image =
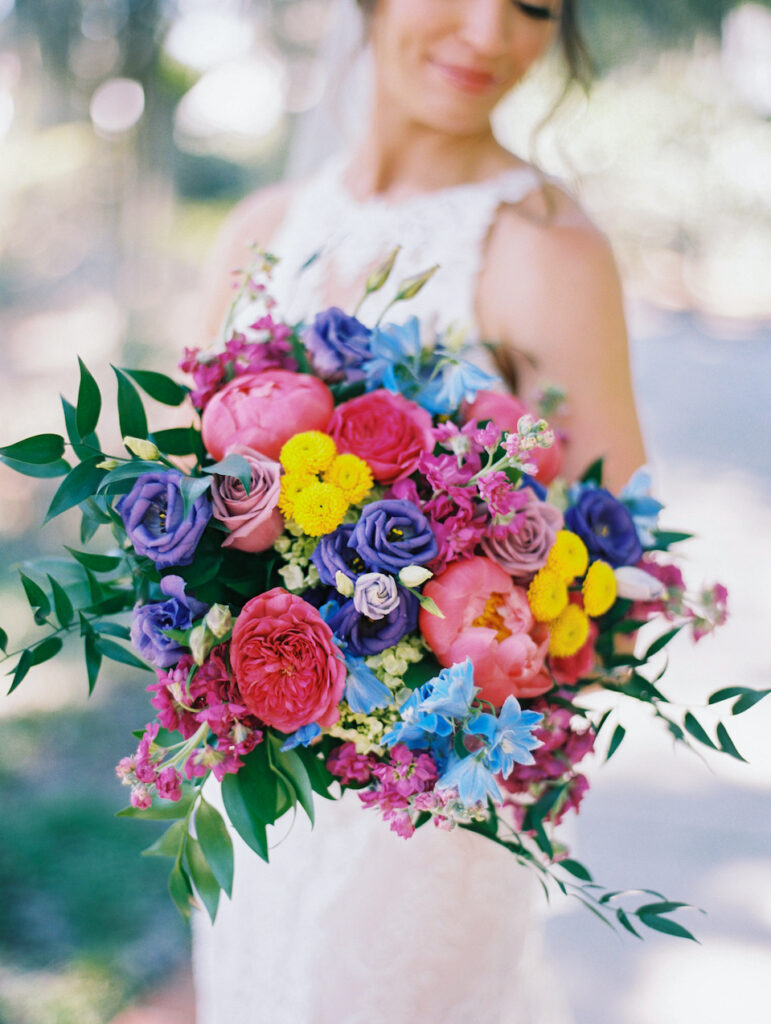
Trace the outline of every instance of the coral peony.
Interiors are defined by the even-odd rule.
[[[202,418],[202,433],[206,450],[218,461],[236,445],[245,445],[276,461],[283,444],[296,433],[312,430],[326,431],[334,406],[332,394],[322,381],[312,376],[278,369],[237,377],[214,395],[204,411]]]
[[[346,675],[344,663],[331,631],[316,609],[300,598],[280,588],[273,589],[247,602],[236,620],[231,643],[231,663],[242,701],[250,713],[266,724],[288,733],[314,722],[324,727],[334,724],[339,716],[338,705],[344,693]]]
[[[464,422],[492,420],[501,431],[516,431],[518,422],[521,417],[533,413],[521,400],[511,395],[479,390],[475,402],[464,404],[462,411]],[[528,459],[538,467],[535,476],[540,483],[547,485],[555,479],[562,469],[563,463],[563,449],[559,438],[555,436],[553,444],[548,448],[536,448],[528,453]]]
[[[445,616],[441,619],[422,608],[419,619],[421,632],[441,664],[448,667],[469,657],[474,665],[474,683],[481,688],[480,697],[500,707],[509,695],[527,698],[546,692],[553,684],[543,668],[548,646],[549,628],[535,622],[529,607],[526,591],[517,585],[503,569],[490,559],[477,556],[466,560],[454,562],[425,585],[423,595],[433,599]]]

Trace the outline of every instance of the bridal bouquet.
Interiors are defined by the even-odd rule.
[[[63,477],[45,519],[79,506],[82,550],[73,549],[58,578],[25,565],[20,580],[43,636],[15,654],[11,688],[79,635],[91,690],[105,658],[150,671],[153,720],[137,733],[138,747],[116,767],[131,796],[124,816],[169,820],[172,824],[149,851],[171,857],[170,895],[185,915],[197,896],[214,917],[221,890],[232,891],[233,855],[230,833],[203,784],[213,774],[230,824],[258,855],[268,860],[272,824],[298,805],[313,821],[315,801],[353,788],[363,808],[406,839],[419,827],[466,828],[504,846],[543,876],[633,932],[641,925],[684,937],[690,933],[668,915],[683,905],[659,896],[633,910],[600,888],[558,840],[554,829],[569,810],[577,810],[589,783],[578,767],[607,729],[618,695],[646,702],[679,742],[695,741],[740,757],[722,723],[714,740],[691,712],[678,722],[658,685],[665,646],[686,627],[697,639],[726,619],[726,591],[718,584],[693,599],[668,551],[688,535],[662,531],[644,472],[615,497],[603,486],[601,461],[571,485],[560,481],[561,440],[515,398],[490,391],[495,379],[465,359],[462,337],[428,335],[417,319],[368,327],[334,307],[297,326],[280,322],[269,294],[271,259],[262,254],[241,285],[215,351],[187,350],[181,368],[192,376],[192,390],[155,371],[118,368],[118,413],[125,455],[107,455],[96,434],[102,404],[98,385],[82,361],[77,403],[63,402],[67,436],[41,434],[0,449],[4,462],[25,474]],[[166,405],[192,404],[190,425],[150,432],[139,390]],[[736,697],[733,712],[745,710],[764,694],[735,686],[712,695],[711,703]],[[607,712],[590,714],[577,700],[588,685],[611,695]],[[620,641],[653,622],[654,637],[638,656]],[[407,300],[426,284],[431,272],[402,282],[396,301]],[[393,269],[393,256],[367,280],[366,294],[379,290]],[[604,749],[611,756],[625,735],[619,722]],[[257,311],[242,331],[233,327],[245,307]]]

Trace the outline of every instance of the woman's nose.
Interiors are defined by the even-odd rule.
[[[505,51],[508,43],[510,0],[462,0],[460,36],[480,57],[498,57]]]

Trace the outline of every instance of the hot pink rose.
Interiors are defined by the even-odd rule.
[[[402,396],[380,389],[350,400],[337,407],[329,427],[329,432],[335,440],[341,452],[352,453],[368,462],[376,481],[389,485],[415,471],[422,453],[433,451],[432,421],[428,412]]]
[[[315,608],[300,598],[279,587],[247,601],[235,623],[230,650],[231,663],[242,701],[250,713],[266,724],[287,733],[314,722],[324,727],[332,725],[339,718],[338,705],[344,692],[346,673],[342,657],[334,641],[332,632]]]
[[[527,699],[545,692],[553,685],[543,667],[548,647],[548,627],[535,622],[529,607],[526,591],[517,585],[503,569],[488,558],[476,556],[466,560],[454,562],[424,586],[424,595],[432,598],[446,617],[440,618],[422,608],[419,620],[420,629],[440,664],[446,667],[470,657],[474,666],[474,683],[481,688],[481,697],[500,707],[509,695]]]
[[[222,546],[253,553],[264,551],[272,545],[284,529],[284,519],[277,507],[280,494],[280,464],[245,446],[236,445],[230,449],[230,453],[242,455],[252,468],[249,495],[238,478],[215,476],[211,491],[214,517],[223,523],[230,532],[223,542]]]
[[[501,431],[515,432],[520,418],[533,412],[520,400],[512,395],[483,390],[478,392],[474,402],[463,406],[464,422],[492,420]],[[537,448],[528,454],[528,459],[537,466],[536,477],[541,484],[548,485],[560,473],[563,463],[563,449],[559,438],[555,437],[553,444],[548,449]]]
[[[326,431],[334,406],[333,398],[327,386],[318,378],[285,370],[275,369],[237,377],[214,395],[203,412],[202,421],[203,440],[207,451],[218,461],[236,445],[244,445],[276,460],[283,444],[296,433],[311,430]]]
[[[524,488],[522,492],[527,502],[510,525],[510,529],[499,537],[494,534],[487,534],[482,538],[481,545],[486,554],[495,561],[512,576],[517,583],[525,585],[546,562],[549,551],[554,542],[557,532],[563,525],[563,515],[553,506],[540,500],[530,488]]]

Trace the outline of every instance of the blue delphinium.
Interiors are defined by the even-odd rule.
[[[389,324],[375,329],[371,341],[371,345],[374,355],[364,366],[368,391],[384,388],[396,393],[403,393],[406,397],[410,397],[415,384],[420,380],[420,371],[422,344],[420,336],[420,325],[417,317],[412,317],[402,325]]]
[[[311,723],[302,726],[296,731],[288,736],[281,748],[282,752],[290,750],[299,745],[307,747],[314,739],[321,735],[321,727],[316,723]]]
[[[465,806],[470,807],[480,803],[486,804],[488,796],[498,803],[502,802],[502,795],[493,774],[478,756],[472,755],[461,758],[456,755],[452,755],[446,768],[436,784],[436,789],[457,789],[459,799]]]
[[[487,742],[482,757],[485,764],[492,772],[501,774],[506,779],[511,773],[515,764],[529,765],[535,763],[531,751],[542,744],[534,735],[532,730],[543,720],[543,714],[531,711],[522,711],[518,701],[514,696],[508,696],[497,716],[486,713],[479,714],[466,725],[466,731],[471,734],[483,736]]]
[[[422,713],[434,713],[449,719],[453,718],[463,720],[470,713],[471,703],[479,689],[474,686],[473,663],[468,656],[463,662],[455,663],[451,667],[443,669],[435,679],[429,684],[433,689],[421,700],[420,709]]]
[[[653,547],[656,543],[654,533],[658,525],[658,515],[664,506],[650,495],[652,480],[650,472],[644,468],[640,468],[634,473],[619,495],[619,500],[624,504],[631,514],[639,539],[645,548]]]
[[[369,714],[374,708],[387,707],[391,702],[392,696],[390,689],[369,669],[364,660],[347,653],[345,658],[347,675],[344,697],[353,712],[358,713]]]
[[[430,377],[415,395],[414,400],[433,415],[449,415],[455,412],[464,401],[473,401],[479,390],[488,389],[498,382],[499,378],[486,372],[467,360],[455,357],[440,356]]]

